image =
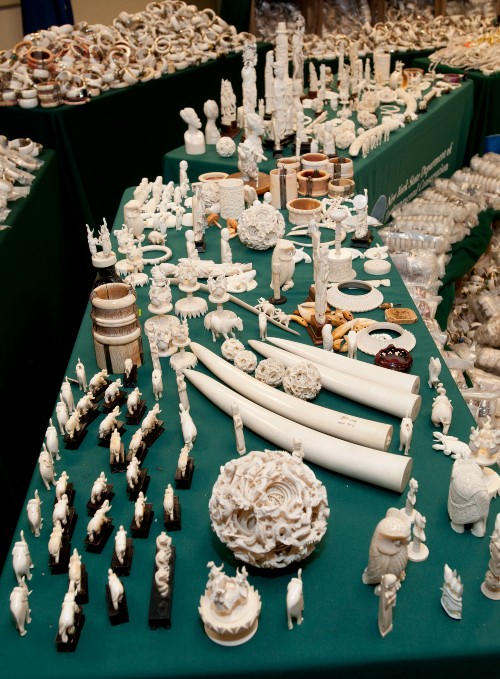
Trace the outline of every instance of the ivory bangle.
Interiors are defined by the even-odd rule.
[[[306,359],[337,370],[347,375],[351,375],[372,381],[381,384],[385,387],[392,388],[417,394],[420,387],[420,377],[416,375],[397,373],[363,361],[353,360],[341,355],[326,351],[322,348],[309,346],[296,341],[268,336],[267,341],[280,348],[301,356]]]
[[[404,490],[410,477],[413,461],[411,457],[384,452],[338,439],[316,431],[276,414],[272,413],[202,373],[191,370],[184,370],[185,377],[213,403],[227,414],[232,417],[232,404],[236,401],[244,425],[283,450],[292,451],[294,438],[301,439],[306,460],[335,472],[400,493]]]
[[[247,398],[275,413],[316,430],[340,439],[386,451],[390,444],[393,431],[392,426],[349,415],[332,409],[306,402],[298,402],[297,398],[277,390],[249,375],[243,373],[210,350],[195,342],[191,342],[190,349],[194,354],[213,374]]]
[[[349,399],[395,416],[399,418],[410,417],[413,421],[418,414],[421,404],[421,397],[417,395],[398,390],[393,387],[388,387],[357,377],[351,376],[347,378],[345,374],[337,370],[325,367],[310,361],[319,369],[323,387],[337,394]],[[249,340],[250,346],[264,356],[270,358],[275,358],[282,361],[286,367],[303,362],[303,358],[256,340]]]

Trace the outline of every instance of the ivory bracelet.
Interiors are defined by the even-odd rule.
[[[297,438],[301,439],[306,460],[332,471],[400,493],[404,490],[410,477],[413,461],[411,457],[384,452],[338,439],[316,431],[269,411],[249,400],[213,379],[197,371],[184,369],[184,376],[215,405],[232,417],[232,403],[237,404],[244,425],[281,449],[289,452],[293,451],[293,440]]]

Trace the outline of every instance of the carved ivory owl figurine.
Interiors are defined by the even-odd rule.
[[[405,570],[408,560],[407,546],[411,537],[411,524],[396,508],[390,508],[387,512],[386,517],[377,524],[370,544],[368,564],[362,575],[362,581],[366,584],[379,584],[384,574],[393,573],[401,582],[405,577]]]
[[[275,246],[272,257],[272,264],[279,263],[280,279],[280,287],[285,291],[293,287],[294,284],[293,277],[295,270],[295,262],[293,258],[295,254],[295,248],[293,243],[285,239],[279,239]],[[273,287],[272,282],[270,287]]]

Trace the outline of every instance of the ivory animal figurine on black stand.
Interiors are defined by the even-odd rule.
[[[181,450],[178,460],[178,463],[175,475],[175,483],[177,489],[190,489],[195,467],[193,458],[188,455],[193,446],[190,444],[184,446]]]
[[[129,576],[131,569],[134,550],[132,538],[128,538],[123,525],[121,525],[115,535],[115,545],[111,562],[111,568],[118,576]]]
[[[97,510],[101,507],[106,500],[111,501],[114,495],[113,490],[113,484],[108,484],[104,471],[102,471],[99,476],[94,482],[91,491],[91,495],[89,500],[86,505],[89,515],[93,516]]]
[[[105,588],[108,613],[109,620],[112,626],[129,622],[129,617],[128,608],[124,585],[119,579],[111,567],[108,571],[108,583]]]
[[[164,520],[166,529],[170,532],[180,530],[181,528],[181,508],[179,498],[175,495],[171,484],[168,484],[165,490],[163,503],[164,513]]]
[[[156,544],[155,569],[151,589],[148,619],[149,625],[153,630],[159,627],[171,628],[171,614],[173,594],[174,578],[174,571],[176,555],[176,548],[171,544],[172,540],[164,531],[156,538]]]

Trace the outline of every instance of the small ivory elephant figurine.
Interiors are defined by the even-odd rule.
[[[186,471],[189,458],[190,447],[186,445],[181,449],[178,460],[177,467],[181,474],[184,479]]]
[[[437,388],[438,394],[433,400],[431,415],[431,419],[434,426],[442,426],[444,435],[448,434],[449,428],[451,424],[453,407],[450,400],[446,395],[446,390],[440,382]]]
[[[95,481],[92,487],[91,492],[91,503],[94,504],[100,501],[102,494],[106,492],[107,486],[107,479],[103,470]]]
[[[125,457],[123,443],[122,445],[120,432],[115,428],[112,433],[110,439],[109,458],[110,464],[115,464],[124,462]]]
[[[59,426],[60,433],[63,437],[66,433],[65,429],[65,425],[69,417],[69,412],[66,404],[63,399],[61,393],[60,397],[60,401],[56,405],[56,415]]]
[[[413,423],[411,417],[405,417],[401,419],[400,432],[400,440],[399,451],[402,451],[404,447],[404,454],[407,455],[409,454],[412,436],[413,430]]]
[[[98,537],[104,525],[111,522],[111,518],[106,516],[106,513],[111,510],[112,506],[109,504],[109,500],[107,498],[102,505],[90,520],[87,527],[88,542],[93,543],[96,537]]]
[[[429,377],[428,384],[429,388],[436,387],[439,383],[439,377],[441,370],[442,366],[439,358],[435,358],[431,357],[429,361],[429,365],[428,369],[429,373]]]
[[[69,476],[64,469],[60,475],[58,480],[56,484],[55,490],[56,500],[60,500],[67,491]]]
[[[117,612],[119,608],[124,596],[124,586],[118,577],[111,568],[108,571],[108,585],[112,603],[114,610]]]
[[[127,539],[127,533],[122,525],[121,524],[115,536],[115,553],[119,563],[123,565],[126,553]]]
[[[139,482],[139,470],[140,462],[137,457],[133,457],[127,467],[126,474],[127,485],[130,489],[134,489],[135,485]]]
[[[453,465],[452,470],[448,498],[448,511],[452,529],[458,533],[463,533],[465,524],[472,524],[471,533],[477,537],[483,537],[485,534],[490,502],[490,498],[481,467],[471,458],[465,459],[461,458],[456,460]]]
[[[76,370],[76,375],[79,387],[79,389],[85,392],[87,389],[87,381],[85,369],[84,365],[78,357],[78,363],[77,361],[75,372]]]
[[[171,484],[168,484],[164,494],[163,506],[165,513],[168,517],[170,521],[174,521],[174,493]]]
[[[79,411],[75,409],[69,417],[65,425],[65,431],[69,439],[74,439],[75,432],[79,432],[81,430],[80,417]]]
[[[162,371],[158,369],[154,369],[152,373],[152,381],[153,393],[157,402],[162,396],[163,390]]]
[[[70,383],[66,375],[65,381],[61,384],[61,394],[62,398],[66,405],[70,414],[75,410],[75,405]]]
[[[105,391],[105,400],[104,398],[106,404],[112,403],[119,394],[122,383],[120,378],[110,384]]]
[[[58,624],[58,633],[60,638],[63,643],[68,643],[68,635],[73,635],[75,632],[75,619],[81,608],[75,603],[76,592],[71,582],[68,591],[65,595]]]
[[[27,632],[24,625],[31,623],[31,611],[29,607],[28,597],[31,592],[25,582],[24,576],[23,576],[19,585],[15,586],[10,595],[10,609],[16,628],[19,632],[20,636],[25,636]]]
[[[133,369],[133,362],[131,358],[126,358],[124,362],[124,373],[127,380],[128,380],[130,376]]]
[[[154,430],[157,425],[158,421],[157,415],[161,413],[160,407],[157,402],[153,407],[147,414],[143,420],[141,424],[141,428],[143,435],[147,436]]]
[[[69,515],[68,496],[67,494],[63,494],[63,496],[55,503],[52,516],[54,526],[58,520],[64,526],[67,524],[68,516]]]
[[[77,594],[81,593],[82,585],[82,570],[81,557],[75,547],[69,561],[68,576],[70,584],[73,583],[73,586]]]
[[[102,421],[99,426],[99,438],[105,438],[110,435],[113,428],[118,426],[118,418],[121,413],[119,406],[115,406],[113,410],[109,413],[106,416]]]
[[[62,546],[63,528],[60,521],[58,519],[55,523],[49,539],[48,548],[49,554],[53,559],[55,564],[59,564],[60,553]]]
[[[129,445],[129,449],[128,451],[130,457],[135,457],[141,445],[143,437],[143,432],[140,427],[133,435]]]
[[[51,418],[48,423],[50,423],[46,431],[46,445],[47,449],[52,455],[53,459],[60,460],[59,449],[58,437],[56,428],[53,424]]]
[[[50,490],[50,485],[56,485],[55,477],[56,475],[53,464],[52,456],[47,450],[45,444],[43,444],[43,449],[39,456],[38,463],[39,461],[39,469],[42,480],[47,490]]]
[[[24,576],[28,581],[33,577],[30,571],[34,566],[31,559],[29,548],[24,536],[24,531],[20,530],[20,540],[15,542],[12,552],[12,562],[14,571],[18,584],[20,585]]]
[[[90,391],[81,397],[77,403],[76,408],[77,413],[80,417],[80,419],[86,415],[92,406],[95,399],[94,395]]]
[[[189,407],[187,409],[181,404],[179,404],[180,416],[182,432],[183,437],[185,445],[191,449],[193,444],[196,439],[197,435],[197,429],[191,416]]]
[[[106,383],[106,379],[108,375],[106,368],[96,373],[91,379],[89,383],[89,388],[94,394],[100,390]]]
[[[136,413],[142,393],[140,392],[138,387],[135,387],[132,392],[128,395],[127,402],[127,408],[128,412],[132,417]]]
[[[302,624],[303,620],[304,600],[303,594],[302,569],[298,569],[297,577],[295,577],[288,583],[286,599],[287,615],[288,628],[290,631],[293,627],[293,618],[296,619],[298,625]]]
[[[134,521],[137,528],[141,527],[143,523],[145,512],[145,506],[147,498],[142,491],[140,491],[136,500],[134,508]]]
[[[41,506],[42,502],[39,496],[38,490],[35,490],[35,497],[29,500],[27,504],[27,512],[28,520],[32,532],[35,537],[39,537],[43,522],[41,514]]]

